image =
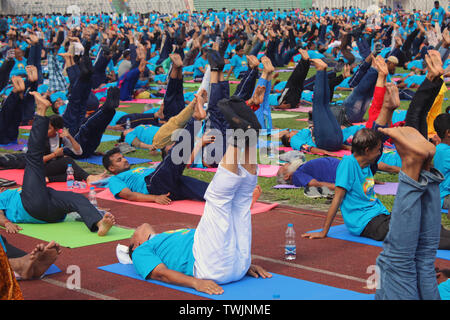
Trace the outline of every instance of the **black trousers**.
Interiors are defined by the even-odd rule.
[[[367,225],[361,234],[361,236],[379,241],[383,241],[385,238],[389,230],[389,226],[391,215],[382,214],[373,218]],[[441,224],[440,242],[439,247],[440,250],[450,250],[450,230],[445,229]]]
[[[86,180],[89,175],[86,171],[79,166],[72,158],[67,156],[63,156],[51,160],[44,164],[45,170],[45,176],[48,178],[49,182],[62,182],[66,181],[66,173],[67,165],[71,164],[74,170],[74,177],[76,181],[81,181]],[[24,169],[26,164],[26,154],[22,153],[16,154],[6,154],[0,155],[0,168],[5,169]]]
[[[83,221],[91,231],[98,231],[97,222],[101,220],[102,216],[94,206],[89,201],[85,196],[71,192],[57,191],[46,186],[45,177],[45,170],[43,160],[44,153],[49,121],[47,117],[36,115],[30,134],[28,142],[28,149],[25,159],[26,163],[22,188],[21,197],[22,203],[25,209],[33,218],[50,223],[59,222],[65,218],[66,214],[74,211],[79,213]]]

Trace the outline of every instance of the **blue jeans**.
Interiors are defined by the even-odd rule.
[[[140,73],[139,69],[137,67],[132,69],[128,72],[123,75],[121,80],[120,89],[120,100],[123,101],[129,101],[133,99],[133,95]]]
[[[314,90],[312,113],[313,124],[314,126],[313,133],[317,147],[325,150],[332,151],[341,150],[343,143],[343,135],[339,123],[329,107],[330,97],[330,92],[328,82],[328,78],[327,71],[317,71]]]
[[[374,68],[370,68],[352,92],[343,102],[343,104],[348,120],[353,123],[362,122],[364,116],[371,103],[376,83],[378,76],[378,72]]]
[[[389,230],[383,244],[383,250],[378,257],[376,262],[380,272],[380,288],[376,291],[375,299],[395,300],[400,299],[412,300],[417,299],[440,299],[434,267],[435,260],[440,238],[441,215],[439,189],[439,184],[443,179],[442,173],[434,169],[430,171],[422,171],[418,182],[413,180],[401,170],[399,174],[399,185],[392,212]]]
[[[163,113],[164,115],[164,120],[168,121],[172,117],[180,113],[184,109],[185,105],[183,90],[183,79],[178,79],[169,77],[167,88],[163,101],[164,105]]]
[[[158,195],[170,193],[169,199],[175,200],[196,200],[203,201],[206,190],[209,184],[208,183],[191,177],[185,176],[183,174],[187,161],[190,157],[190,153],[194,146],[194,139],[196,135],[195,128],[195,122],[192,118],[186,125],[187,134],[182,135],[171,149],[168,154],[151,174],[145,178],[149,194]],[[179,157],[184,160],[180,163],[174,163],[172,156],[172,152],[177,152]],[[181,144],[183,144],[182,148],[177,147]],[[190,139],[190,141],[184,141],[184,139]],[[185,147],[190,145],[190,149]],[[186,154],[184,151],[188,151]]]
[[[203,148],[204,161],[210,166],[217,167],[221,159],[226,150],[226,130],[230,128],[224,116],[218,107],[218,102],[223,99],[227,99],[230,97],[229,84],[228,80],[217,83],[212,83],[211,88],[207,111],[208,115],[205,128],[205,132],[211,129],[211,134],[216,136],[215,142],[208,145]],[[216,150],[220,149],[220,142],[222,145],[221,155],[216,155]]]
[[[271,82],[272,81],[261,78],[258,81],[257,86],[265,86],[265,92],[263,101],[260,105],[259,109],[255,111],[255,114],[260,124],[262,129],[272,129],[272,123],[271,110],[269,102],[269,99],[271,87]]]

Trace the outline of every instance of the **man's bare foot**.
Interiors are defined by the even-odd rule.
[[[385,88],[386,86],[386,92],[384,98],[382,107],[390,110],[393,111],[399,107],[400,105],[400,101],[398,88],[395,84],[391,83],[386,83]]]
[[[35,279],[41,277],[56,260],[59,254],[61,254],[61,248],[56,242],[52,241],[46,245],[44,244],[38,244],[33,251],[23,257],[19,258],[10,259],[10,262],[13,269],[23,280]]]
[[[32,65],[27,65],[25,69],[26,69],[28,79],[30,82],[34,82],[38,81],[38,72],[36,66]]]
[[[41,94],[36,91],[33,91],[29,93],[34,97],[36,105],[36,114],[40,115],[41,116],[45,116],[47,109],[51,106],[51,102],[43,97],[42,96]]]
[[[248,65],[250,69],[252,69],[257,68],[260,62],[259,61],[257,57],[253,55],[247,55],[246,58],[247,56]]]
[[[23,80],[22,77],[17,76],[13,76],[11,79],[13,87],[13,92],[16,93],[23,93],[25,90],[25,85]]]
[[[311,59],[311,61],[314,65],[317,70],[320,71],[326,70],[328,66],[322,59]]]
[[[206,118],[206,112],[204,109],[204,104],[207,98],[207,92],[205,89],[201,89],[199,93],[195,94],[196,102],[195,100],[194,109],[193,118],[200,121]]]
[[[439,52],[435,50],[429,50],[425,56],[425,60],[427,64],[427,68],[428,72],[427,77],[431,80],[432,80],[443,75],[444,72],[441,57]]]
[[[111,213],[107,212],[103,217],[97,224],[98,228],[98,230],[97,234],[100,236],[104,236],[108,233],[111,228],[115,223],[115,219],[114,217]]]
[[[182,68],[183,66],[183,62],[179,54],[170,54],[169,56],[172,62],[174,67],[177,68]]]
[[[425,170],[429,169],[428,166],[435,153],[435,146],[421,135],[421,133],[412,127],[404,126],[406,127],[380,128],[378,130],[384,134],[392,138],[402,161],[402,171],[414,180],[418,181],[421,170],[425,169]]]
[[[255,90],[251,98],[249,99],[248,104],[251,105],[259,105],[263,102],[265,93],[265,86],[258,86]]]
[[[252,202],[251,207],[252,209],[253,206],[259,198],[262,193],[262,188],[258,185],[257,185],[254,190],[252,198]]]
[[[163,102],[160,106],[160,107],[157,112],[155,112],[154,116],[159,119],[164,119],[164,105]]]
[[[272,64],[271,60],[268,57],[264,56],[261,59],[262,65],[263,63],[264,71],[265,73],[271,74],[275,69]]]

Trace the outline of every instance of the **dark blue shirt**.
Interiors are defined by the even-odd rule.
[[[326,157],[322,158],[319,158],[308,161],[297,169],[294,173],[292,177],[292,181],[295,186],[300,187],[306,187],[311,180],[314,179],[321,182],[335,183],[336,177],[336,173],[340,160],[332,157]]]

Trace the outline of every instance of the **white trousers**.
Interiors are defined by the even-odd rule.
[[[232,173],[220,165],[205,194],[206,202],[203,215],[199,223],[194,237],[193,252],[195,260],[194,267],[194,277],[201,279],[209,279],[221,284],[240,280],[247,272],[251,263],[251,241],[252,237],[250,209],[254,190],[257,183],[257,175],[251,174],[240,165],[238,174]]]

